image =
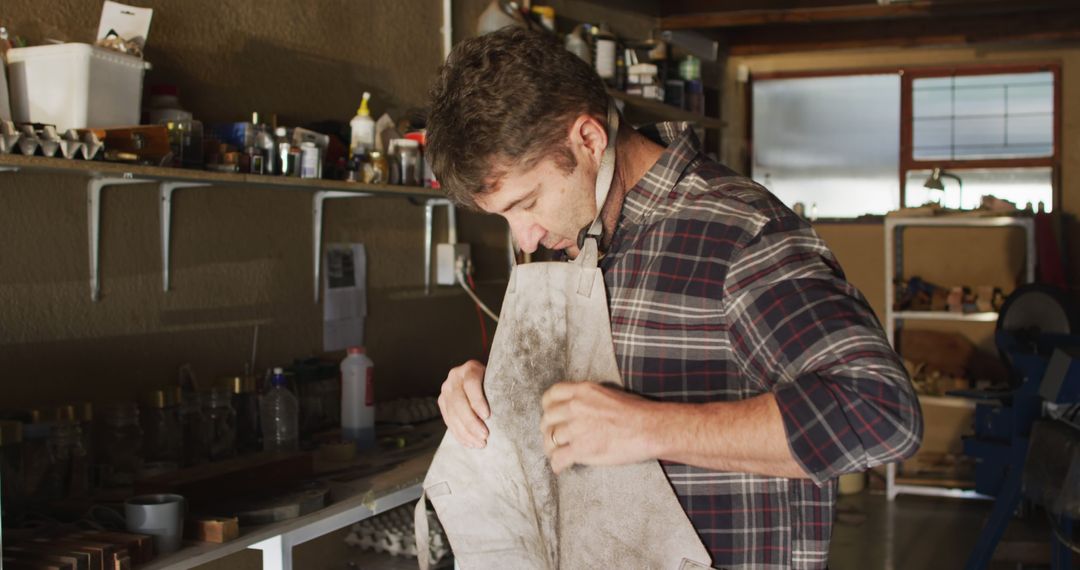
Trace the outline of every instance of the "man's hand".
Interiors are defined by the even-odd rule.
[[[552,469],[557,474],[575,464],[594,465],[618,465],[634,463],[654,458],[646,440],[651,408],[658,404],[618,389],[589,382],[563,382],[554,385],[546,391],[542,400],[543,414],[540,428]]]
[[[484,448],[489,431],[484,423],[490,414],[489,407],[483,392],[483,385],[485,366],[476,360],[471,360],[450,371],[442,386],[438,402],[442,416],[448,429],[461,444],[470,448]]]

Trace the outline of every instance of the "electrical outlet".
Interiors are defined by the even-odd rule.
[[[453,244],[445,243],[441,243],[436,245],[436,283],[439,285],[454,285],[458,282],[455,274],[457,260],[462,259],[465,267],[470,263],[470,245],[466,243],[457,243]]]

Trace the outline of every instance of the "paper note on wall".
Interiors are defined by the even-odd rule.
[[[108,0],[104,2],[97,35],[97,41],[103,40],[110,32],[115,32],[122,40],[135,41],[140,47],[145,48],[153,13],[153,9],[135,7]]]
[[[323,351],[343,350],[351,346],[360,346],[364,344],[364,324],[367,310],[366,299],[366,251],[363,244],[327,244],[323,256],[323,280],[324,318]]]

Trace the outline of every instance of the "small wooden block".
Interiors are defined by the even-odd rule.
[[[237,517],[224,518],[216,517],[207,517],[188,520],[186,534],[189,538],[204,542],[223,543],[239,537],[239,526]]]
[[[112,531],[82,531],[70,536],[74,538],[80,538],[113,544],[126,549],[127,553],[133,564],[143,564],[151,561],[155,557],[153,537],[149,535]]]

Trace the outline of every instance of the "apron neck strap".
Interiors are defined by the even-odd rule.
[[[579,248],[587,238],[593,238],[599,242],[603,232],[601,215],[603,207],[611,189],[615,171],[616,145],[619,123],[619,114],[615,106],[614,101],[609,99],[607,118],[607,144],[603,152],[596,180],[596,207],[597,215],[593,222],[579,238]]]

